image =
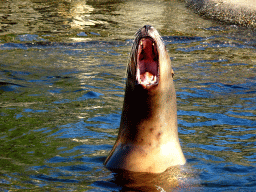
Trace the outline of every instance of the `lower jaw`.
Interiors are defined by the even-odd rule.
[[[140,83],[137,81],[136,80],[136,85],[142,87],[143,89],[147,89],[148,90],[158,86],[158,83],[150,84],[146,84]]]

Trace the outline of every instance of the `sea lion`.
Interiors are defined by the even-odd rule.
[[[178,136],[176,96],[173,79],[173,72],[169,55],[159,33],[152,26],[146,25],[136,33],[136,37],[131,52],[131,59],[128,65],[127,72],[127,80],[122,113],[120,127],[117,139],[111,151],[104,164],[108,168],[112,170],[126,170],[136,172],[160,173],[172,166],[185,164],[186,161],[181,148]]]

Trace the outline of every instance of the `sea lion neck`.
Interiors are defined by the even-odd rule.
[[[140,85],[132,86],[127,85],[125,95],[120,127],[120,134],[126,135],[122,138],[122,142],[136,142],[139,144],[151,144],[153,143],[158,144],[170,141],[163,138],[178,139],[177,124],[177,118],[176,95],[174,89],[173,83],[167,83],[170,87],[163,86],[161,81],[157,86],[149,89],[144,89],[144,87]]]

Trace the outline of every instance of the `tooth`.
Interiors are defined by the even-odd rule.
[[[140,70],[138,66],[137,67],[136,78],[139,82],[140,78]]]

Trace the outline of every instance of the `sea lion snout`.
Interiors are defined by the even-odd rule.
[[[155,39],[153,35],[151,35],[158,31],[156,31],[153,27],[149,25],[145,25],[136,33],[136,37],[134,45],[135,49],[133,49],[134,53],[131,55],[134,55],[135,62],[136,80],[136,85],[140,85],[141,86],[145,89],[149,89],[158,85],[159,81],[159,63],[158,44]]]
[[[158,84],[159,70],[159,58],[158,53],[157,46],[154,40],[150,37],[144,37],[139,40],[139,44],[137,50],[137,59],[136,78],[137,84],[141,84],[144,88],[148,88],[153,85],[157,85]]]
[[[140,31],[142,36],[148,36],[148,32],[153,29],[155,29],[150,25],[146,25],[142,27],[139,31]]]

